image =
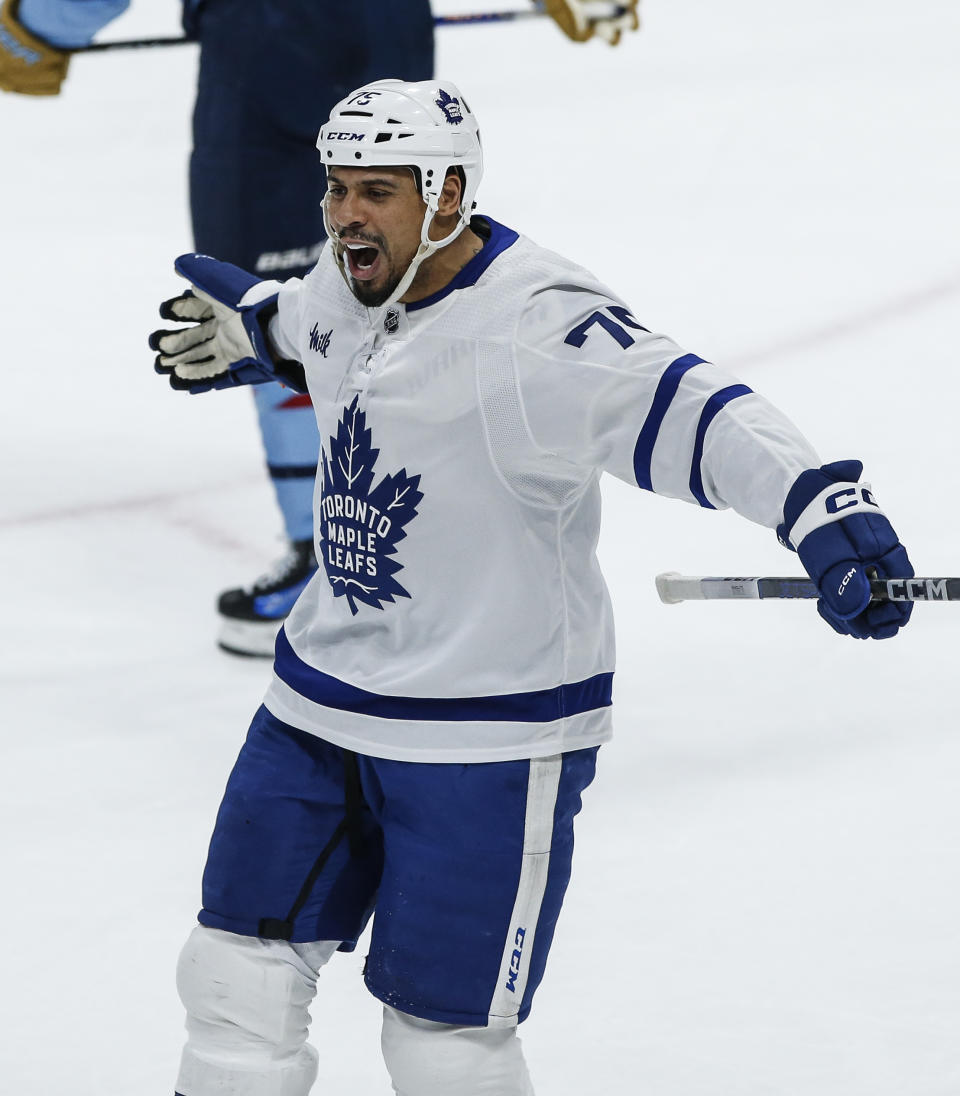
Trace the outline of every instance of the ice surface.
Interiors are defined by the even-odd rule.
[[[173,964],[197,909],[199,874],[222,785],[269,670],[215,650],[214,593],[251,575],[277,553],[279,525],[263,473],[248,394],[178,397],[153,375],[145,342],[159,302],[177,288],[170,260],[190,245],[185,184],[195,53],[185,48],[78,57],[59,100],[1,97],[2,523],[4,618],[2,1021],[0,1089],[24,1096],[170,1094],[182,1035]],[[602,558],[618,611],[617,730],[581,819],[573,883],[539,1000],[523,1034],[538,1093],[628,1096],[953,1096],[960,1091],[960,753],[953,696],[960,607],[918,606],[911,629],[891,644],[839,640],[806,604],[659,604],[652,581],[657,571],[795,573],[798,567],[765,529],[638,493],[609,481]],[[959,573],[955,487],[960,161],[960,8],[947,0],[812,0],[791,7],[757,0],[645,0],[645,30],[618,49],[571,46],[546,22],[440,31],[439,73],[460,83],[483,125],[488,166],[481,208],[591,267],[628,299],[639,319],[741,376],[789,412],[827,460],[858,456],[923,574]],[[378,1047],[378,1007],[359,982],[363,948],[327,968],[314,1014],[323,1093],[388,1093]],[[176,33],[176,5],[139,2],[110,34]]]

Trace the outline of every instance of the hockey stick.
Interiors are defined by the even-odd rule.
[[[435,27],[470,25],[485,23],[507,22],[532,18],[539,18],[547,15],[545,9],[538,4],[528,9],[510,10],[464,14],[460,15],[434,16],[433,23]],[[118,40],[95,43],[68,51],[72,54],[113,50],[146,48],[183,45],[196,42],[196,39],[180,36],[137,39]],[[614,3],[610,8],[610,17],[617,17],[626,13],[627,9]]]
[[[656,576],[656,588],[661,601],[667,604],[675,604],[689,600],[815,599],[820,596],[815,584],[806,577],[719,577],[683,576],[676,572],[666,572]],[[915,577],[905,578],[871,579],[871,589],[874,601],[914,602],[919,601],[960,601],[960,577]]]

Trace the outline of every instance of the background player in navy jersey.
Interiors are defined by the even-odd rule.
[[[323,443],[315,528],[321,564],[278,634],[273,678],[224,793],[203,877],[203,908],[177,969],[189,1029],[176,1090],[184,1096],[306,1096],[318,1072],[318,1055],[305,1040],[319,971],[337,950],[352,950],[375,910],[364,981],[383,1006],[382,1053],[400,1096],[529,1096],[533,1089],[516,1034],[541,981],[571,869],[574,819],[611,726],[614,623],[597,561],[601,472],[710,510],[728,507],[781,535],[819,586],[819,611],[837,633],[861,638],[891,638],[909,619],[910,605],[871,602],[868,574],[913,575],[907,555],[855,460],[825,464],[791,422],[750,388],[641,323],[625,302],[587,271],[473,209],[483,167],[478,125],[463,94],[452,83],[381,81],[360,88],[335,107],[316,144],[328,176],[324,212],[329,242],[305,279],[269,281],[205,255],[181,255],[175,266],[191,288],[160,306],[163,317],[188,325],[151,335],[157,367],[177,389],[198,392],[277,379],[311,393]]]
[[[364,0],[356,5],[324,0],[184,0],[184,27],[200,44],[200,69],[193,121],[194,145],[190,165],[190,202],[195,247],[267,277],[301,276],[314,264],[325,237],[315,169],[315,136],[329,109],[351,89],[387,72],[410,81],[428,78],[434,71],[433,23],[429,0]],[[310,397],[270,383],[256,387],[254,394],[267,465],[282,515],[289,549],[274,567],[247,587],[228,590],[219,597],[220,645],[235,653],[272,656],[276,630],[317,566],[313,548],[312,499],[319,444]],[[89,44],[96,32],[128,7],[130,0],[4,0],[0,12],[0,88],[24,93],[56,94],[69,68],[69,49]],[[590,23],[580,0],[549,0],[548,11],[570,38],[582,42],[597,34],[615,43],[624,29],[638,26],[633,0],[626,15]]]
[[[315,166],[314,137],[330,106],[352,88],[387,70],[412,80],[431,76],[434,59],[433,28],[429,0],[368,0],[348,7],[333,0],[187,0],[184,6],[185,30],[200,41],[200,66],[193,120],[193,150],[190,163],[190,204],[195,247],[271,277],[303,275],[315,262],[324,237]],[[319,442],[309,398],[272,384],[253,390],[267,464],[290,548],[274,567],[245,589],[228,589],[219,598],[220,645],[236,653],[271,655],[276,628],[315,569],[312,528],[312,498]],[[68,66],[67,48],[87,44],[99,29],[129,6],[129,0],[22,0],[16,4],[4,3],[5,36],[0,36],[0,75],[8,74],[2,85],[20,91],[57,91]],[[38,64],[13,67],[10,40],[20,27],[29,28],[46,56]]]

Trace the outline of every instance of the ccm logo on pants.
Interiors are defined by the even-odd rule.
[[[515,939],[515,947],[512,953],[505,988],[512,993],[516,993],[516,982],[520,972],[520,966],[523,944],[526,933],[525,928],[518,928]]]

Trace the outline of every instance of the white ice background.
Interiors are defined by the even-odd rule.
[[[267,663],[233,659],[214,648],[216,591],[254,576],[282,548],[248,393],[176,395],[153,373],[146,343],[159,301],[177,290],[171,259],[191,247],[185,179],[196,54],[185,47],[78,57],[58,100],[0,96],[0,305],[3,691],[0,910],[0,1091],[18,1096],[170,1096],[183,1024],[173,982],[174,960],[195,916],[206,844],[225,778],[268,677]],[[800,573],[771,533],[730,514],[707,513],[607,482],[602,558],[618,612],[617,729],[579,823],[574,875],[545,980],[522,1036],[541,1096],[956,1096],[960,1091],[960,748],[954,688],[960,605],[918,605],[910,628],[891,643],[857,643],[832,634],[808,603],[659,604],[655,573]],[[571,46],[546,20],[438,32],[439,73],[458,82],[482,122],[488,164],[480,208],[593,269],[629,301],[637,318],[743,378],[792,415],[826,460],[859,457],[921,574],[960,573],[955,416],[960,258],[960,7],[952,0],[804,0],[644,0],[644,30],[619,48]],[[362,947],[324,970],[313,1020],[322,1069],[315,1093],[388,1094],[378,1051],[379,1005],[362,989]],[[177,4],[140,1],[108,36],[177,33]]]

